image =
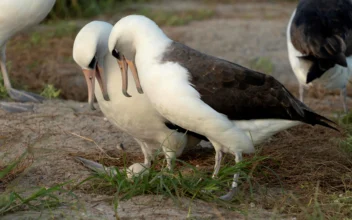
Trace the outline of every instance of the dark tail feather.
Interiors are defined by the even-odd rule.
[[[311,111],[305,109],[304,111],[305,117],[305,122],[310,124],[312,125],[316,125],[316,124],[332,129],[337,131],[340,132],[337,128],[330,125],[330,124],[334,124],[332,125],[336,126],[338,125],[334,122],[325,117]]]
[[[202,135],[185,129],[179,126],[168,121],[163,124],[167,125],[165,126],[172,130],[175,130],[179,132],[185,133],[196,138],[197,138],[201,140],[208,141],[210,140],[206,137]]]

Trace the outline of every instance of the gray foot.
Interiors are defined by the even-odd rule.
[[[0,108],[7,112],[12,113],[30,112],[33,112],[33,109],[34,105],[32,104],[14,103],[15,102],[0,102]]]
[[[12,99],[19,102],[33,102],[40,103],[45,100],[44,97],[41,96],[30,92],[22,91],[11,88],[7,91],[11,99]]]
[[[227,201],[231,201],[236,194],[238,189],[236,186],[235,188],[231,188],[231,189],[227,194],[220,197],[221,200]]]
[[[105,167],[101,164],[90,160],[79,157],[74,158],[85,166],[91,170],[92,170],[98,173],[108,173],[112,175],[112,176],[116,176],[117,175],[116,170],[112,167]]]

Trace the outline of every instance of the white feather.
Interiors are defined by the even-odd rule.
[[[55,4],[55,0],[23,0],[19,1],[13,0],[0,0],[0,7],[1,11],[0,16],[0,48],[15,34],[20,31],[22,31],[36,24],[37,24],[45,18],[51,10],[54,4]]]
[[[141,83],[144,90],[153,105],[161,115],[176,124],[189,130],[203,135],[222,146],[222,151],[231,153],[240,152],[249,153],[254,151],[252,140],[257,144],[266,138],[279,131],[298,124],[298,122],[289,122],[281,120],[260,120],[233,122],[229,120],[226,116],[217,112],[201,100],[198,91],[189,83],[189,74],[187,70],[177,63],[169,62],[162,62],[162,55],[167,48],[172,42],[161,30],[154,22],[142,16],[131,15],[121,19],[114,27],[109,40],[109,50],[112,51],[116,44],[131,43],[136,46],[136,55],[135,59],[138,70]],[[256,133],[253,138],[248,130],[252,133]]]
[[[254,145],[257,145],[268,139],[270,137],[283,130],[285,130],[298,125],[302,123],[298,121],[283,120],[275,119],[262,119],[260,120],[251,120],[233,121],[233,122],[237,127],[246,132],[246,135],[250,138]]]
[[[154,109],[146,96],[138,93],[133,80],[128,80],[129,93],[133,96],[129,99],[122,94],[122,86],[120,69],[116,60],[108,51],[108,39],[112,26],[104,22],[95,21],[88,24],[80,31],[75,40],[73,51],[73,57],[77,64],[83,68],[87,68],[93,57],[95,56],[104,63],[103,67],[110,101],[105,101],[99,86],[95,86],[95,94],[101,110],[109,121],[118,128],[134,137],[141,147],[146,157],[152,154],[151,151],[157,149],[162,145],[168,156],[172,158],[176,155],[178,156],[188,142],[188,136],[182,133],[176,132],[167,128],[164,123],[165,119]],[[133,79],[130,70],[128,73],[129,79]]]

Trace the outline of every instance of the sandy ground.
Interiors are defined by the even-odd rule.
[[[114,154],[117,160],[122,159],[122,155],[116,146],[123,143],[127,151],[141,156],[141,151],[131,138],[114,128],[109,122],[105,121],[103,115],[99,112],[92,113],[87,107],[85,103],[78,103],[70,101],[48,101],[43,104],[37,105],[33,113],[14,114],[10,115],[4,112],[0,112],[1,161],[0,166],[4,166],[27,150],[33,154],[32,163],[26,170],[8,185],[6,189],[28,189],[38,186],[50,186],[72,180],[77,183],[88,177],[91,173],[79,163],[74,160],[74,156],[99,158],[99,154],[103,157],[101,149],[110,154]],[[187,215],[190,204],[194,207],[191,214],[196,217],[215,218],[219,215],[222,216],[243,218],[240,214],[223,210],[201,201],[192,202],[186,198],[184,202],[185,206],[176,208],[171,199],[166,199],[160,196],[140,196],[120,204],[118,213],[120,218],[132,219],[152,216],[156,219],[172,218],[176,219],[183,218]],[[94,194],[90,195],[79,191],[75,194],[80,198],[80,210],[75,202],[71,207],[52,210],[48,213],[44,212],[47,217],[58,215],[69,219],[73,216],[89,217],[93,219],[114,219],[114,212],[109,200],[113,197]],[[10,215],[5,220],[29,214],[26,212]],[[29,212],[34,216],[39,216],[39,213]],[[94,140],[96,144],[85,139],[86,138]],[[138,162],[142,162],[142,156]]]
[[[70,101],[55,100],[36,105],[33,113],[10,114],[0,111],[0,167],[4,166],[27,150],[33,154],[32,164],[12,182],[6,184],[7,189],[28,189],[38,186],[49,186],[71,180],[78,182],[88,177],[91,173],[79,163],[74,160],[74,156],[91,156],[98,157],[103,154],[100,148],[106,153],[116,156],[118,160],[121,153],[117,146],[122,143],[129,152],[136,155],[141,160],[133,162],[142,162],[141,152],[136,143],[127,135],[119,131],[106,121],[100,111],[91,112],[85,103]],[[214,4],[200,5],[193,2],[176,6],[176,10],[182,10],[182,7],[210,7],[216,11],[216,16],[209,20],[193,22],[186,26],[174,27],[164,27],[165,31],[174,38],[204,52],[230,60],[247,66],[252,58],[265,57],[269,58],[275,64],[273,75],[295,92],[295,79],[290,68],[287,56],[285,34],[287,21],[294,7],[294,4],[276,4],[252,3],[227,5],[223,4]],[[121,219],[185,219],[192,203],[192,216],[199,219],[266,219],[272,217],[273,213],[263,204],[253,209],[248,205],[241,205],[242,209],[251,210],[248,217],[240,212],[229,211],[201,201],[191,201],[185,198],[181,206],[177,206],[169,199],[159,196],[139,196],[130,200],[121,202],[117,213]],[[79,197],[79,202],[41,213],[32,211],[19,212],[7,215],[1,219],[35,219],[40,216],[44,219],[50,218],[61,219],[116,219],[111,202],[112,196],[93,194],[78,190],[75,194]],[[333,134],[325,129],[319,128],[313,131],[310,126],[302,126],[279,135],[264,146],[272,146],[261,154],[279,155],[283,167],[289,168],[290,162],[305,163],[300,156],[301,151],[296,151],[297,155],[292,155],[283,148],[298,145],[309,147],[313,151],[324,145],[330,143],[330,138],[338,138],[342,135]],[[341,111],[337,97],[331,96],[328,102],[311,98],[307,101],[312,107],[320,112],[331,113],[331,109]],[[72,73],[75,79],[84,78],[73,64],[67,67],[63,66],[61,71]],[[290,175],[283,178],[288,179],[287,184],[296,184],[299,180],[290,179]],[[322,139],[306,140],[310,137],[323,135]],[[85,85],[76,90],[76,92],[85,93]],[[302,181],[309,181],[310,176],[306,176]],[[0,189],[4,190],[5,183],[1,183]],[[86,95],[80,95],[78,99],[83,99]],[[293,142],[296,137],[301,142]],[[325,179],[324,174],[320,178]]]

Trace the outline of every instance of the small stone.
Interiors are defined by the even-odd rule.
[[[255,204],[252,202],[251,201],[250,206],[251,208],[255,208]]]

